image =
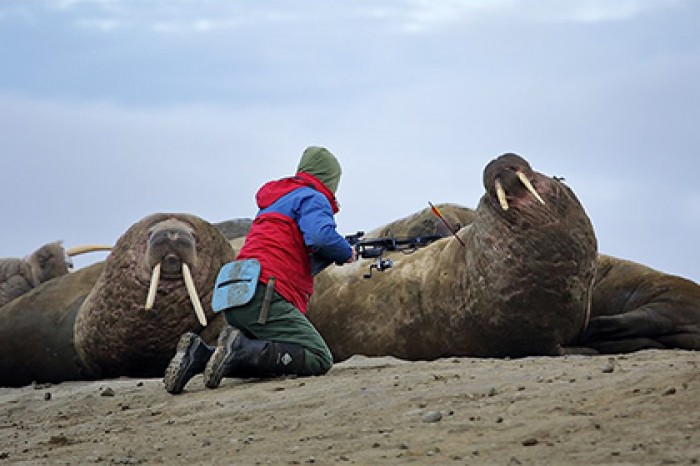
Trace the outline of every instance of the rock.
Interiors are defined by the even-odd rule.
[[[422,422],[426,423],[430,423],[439,422],[442,418],[442,413],[439,411],[427,411],[422,417]]]

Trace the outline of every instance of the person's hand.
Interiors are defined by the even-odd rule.
[[[356,261],[357,259],[357,252],[355,248],[353,246],[352,250],[352,254],[350,258],[345,262],[347,263],[351,263]]]

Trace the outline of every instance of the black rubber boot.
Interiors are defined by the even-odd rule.
[[[305,349],[299,345],[292,343],[252,339],[248,338],[239,330],[233,327],[227,326],[220,334],[216,350],[206,366],[204,377],[205,386],[209,388],[217,388],[223,377],[238,377],[242,378],[253,377],[273,377],[292,374],[304,375],[306,371],[305,364]]]
[[[196,375],[203,372],[207,363],[214,351],[214,348],[206,344],[198,335],[188,332],[181,337],[178,343],[176,353],[170,362],[166,370],[164,377],[164,382],[166,391],[172,394],[180,394],[189,380]]]

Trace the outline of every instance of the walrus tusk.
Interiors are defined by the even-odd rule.
[[[70,248],[65,251],[68,256],[74,256],[86,253],[100,251],[108,251],[112,249],[112,246],[106,245],[83,245]]]
[[[153,305],[154,305],[155,297],[159,281],[161,265],[158,262],[153,269],[152,274],[150,285],[145,306],[145,309],[148,310],[152,309]]]
[[[506,194],[501,182],[498,178],[495,181],[496,194],[500,204],[501,208],[506,212],[509,208]]]
[[[517,175],[520,180],[523,184],[536,198],[540,203],[544,205],[545,203],[541,196],[539,194],[535,189],[528,178],[527,177],[523,172],[519,171],[517,171]]]
[[[192,277],[189,266],[183,262],[182,267],[183,276],[186,288],[188,292],[190,298],[194,307],[195,312],[199,321],[202,326],[206,326],[207,322],[205,314],[198,296],[196,290]]]

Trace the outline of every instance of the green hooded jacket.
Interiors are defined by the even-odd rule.
[[[303,172],[311,174],[320,180],[334,195],[337,191],[342,172],[340,164],[334,155],[327,148],[316,146],[310,146],[304,151],[296,172]]]

